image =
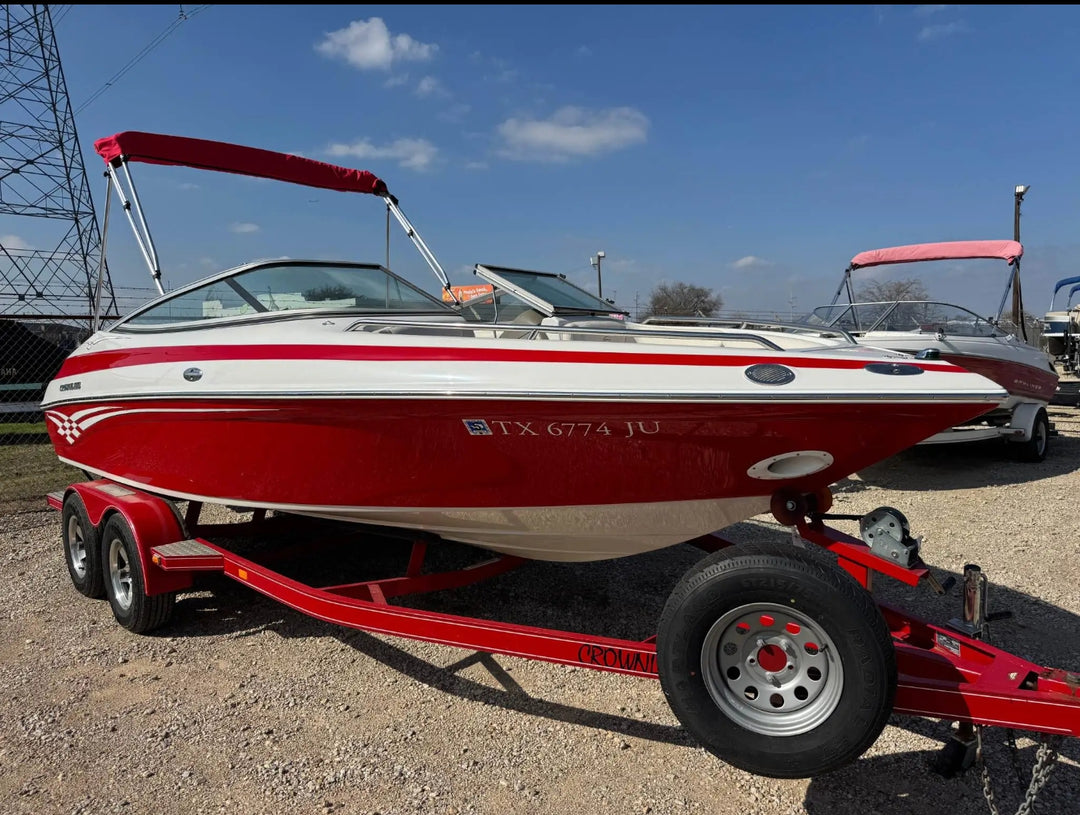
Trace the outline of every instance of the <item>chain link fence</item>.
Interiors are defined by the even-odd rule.
[[[25,315],[0,315],[0,512],[41,506],[46,493],[83,478],[81,472],[59,462],[49,440],[45,418],[40,406],[47,384],[57,373],[68,355],[91,334],[91,321],[84,317]],[[157,295],[151,288],[132,287],[115,290],[118,313],[125,314]]]
[[[88,321],[69,318],[15,317],[0,317],[0,444],[8,445],[40,439],[45,433],[44,418],[39,407],[47,384],[57,373],[66,357],[91,334]]]
[[[44,505],[44,495],[80,478],[80,473],[59,462],[50,444],[40,406],[46,385],[57,373],[67,355],[90,335],[88,321],[69,318],[0,317],[0,514]]]

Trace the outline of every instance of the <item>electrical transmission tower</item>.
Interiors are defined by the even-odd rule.
[[[0,316],[90,319],[94,311],[95,291],[102,249],[101,239],[53,29],[53,20],[48,5],[4,5],[0,22],[2,28],[0,75]],[[115,297],[107,269],[102,263],[101,316],[116,315]]]

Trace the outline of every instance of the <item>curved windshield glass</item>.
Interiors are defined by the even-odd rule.
[[[939,302],[917,301],[898,301],[900,302],[844,304],[819,307],[813,313],[809,322],[843,329],[858,334],[870,331],[895,331],[935,333],[943,332],[948,335],[961,336],[998,336],[1006,334],[990,321],[963,307]]]
[[[450,307],[382,267],[374,265],[307,262],[266,263],[223,277],[219,277],[158,300],[136,312],[116,326],[145,327],[218,320],[249,315],[278,313],[302,310],[328,310],[378,314],[395,313],[454,313]]]

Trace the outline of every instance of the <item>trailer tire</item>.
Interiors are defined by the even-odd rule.
[[[175,591],[149,596],[145,593],[145,582],[137,543],[128,523],[121,513],[114,513],[106,522],[101,535],[101,562],[106,594],[117,622],[132,633],[146,633],[166,623],[171,616],[175,602]]]
[[[1048,416],[1044,408],[1040,408],[1036,414],[1033,424],[1030,439],[1022,442],[1013,442],[1013,452],[1016,459],[1024,462],[1037,463],[1043,461],[1047,455],[1050,433],[1050,426]]]
[[[657,636],[658,670],[664,694],[679,722],[710,752],[731,765],[755,774],[778,778],[807,778],[833,771],[857,759],[876,741],[891,714],[897,686],[896,658],[889,629],[870,594],[831,560],[787,543],[745,543],[713,553],[691,568],[672,592],[661,616]]]
[[[71,580],[76,590],[85,596],[94,599],[102,598],[105,593],[100,557],[100,547],[98,530],[91,521],[81,496],[72,490],[64,499],[62,509],[62,537],[66,563]]]

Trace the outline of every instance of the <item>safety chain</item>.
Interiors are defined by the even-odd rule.
[[[1062,740],[1062,736],[1054,735],[1041,738],[1036,754],[1036,758],[1032,771],[1031,781],[1023,799],[1015,815],[1031,815],[1036,797],[1047,782],[1058,757],[1058,748]],[[976,759],[982,774],[984,796],[988,804],[991,815],[1001,815],[995,802],[989,771],[984,760],[981,733],[983,727],[975,725],[976,741]],[[1015,740],[1010,738],[1010,744],[1015,751]]]

